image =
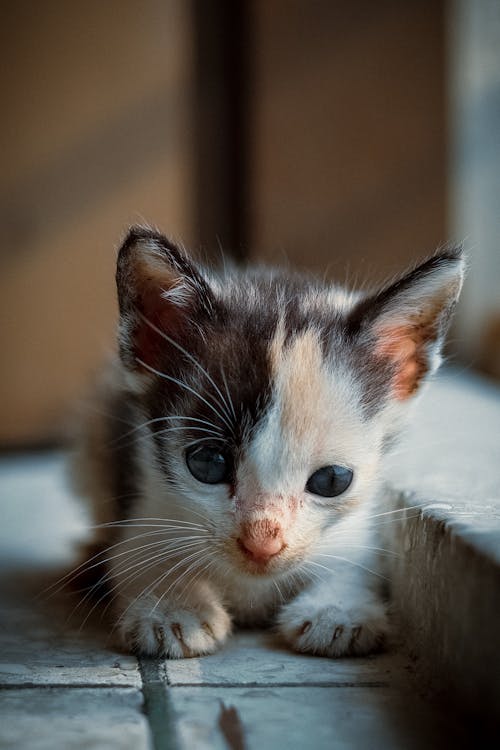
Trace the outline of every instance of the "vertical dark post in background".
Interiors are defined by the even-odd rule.
[[[237,259],[244,260],[247,255],[249,238],[248,225],[248,137],[249,50],[248,5],[247,0],[211,0],[193,0],[195,40],[195,94],[194,111],[196,159],[196,173],[195,233],[201,245],[209,255],[220,256],[220,248]]]

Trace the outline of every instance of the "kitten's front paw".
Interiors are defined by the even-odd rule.
[[[193,657],[212,653],[224,642],[231,630],[231,619],[222,606],[218,604],[203,605],[192,609],[181,607],[173,603],[163,602],[155,608],[156,600],[148,597],[147,601],[141,600],[123,614],[119,621],[119,630],[122,642],[127,650],[140,654],[162,656],[173,658]]]
[[[333,605],[307,609],[297,600],[283,609],[279,621],[279,628],[286,641],[297,651],[332,657],[338,657],[350,655],[365,655],[380,650],[388,633],[388,621],[384,604],[377,602],[370,602],[365,605],[359,605],[346,609]]]

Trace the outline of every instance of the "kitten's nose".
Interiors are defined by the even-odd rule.
[[[253,562],[263,563],[267,562],[281,551],[285,545],[282,536],[282,528],[277,524],[264,520],[245,524],[242,530],[242,534],[238,540],[241,549]]]

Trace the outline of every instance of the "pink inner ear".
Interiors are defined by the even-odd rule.
[[[399,400],[404,400],[413,395],[427,370],[427,366],[424,349],[425,338],[422,330],[417,326],[401,325],[399,326],[385,326],[379,330],[378,340],[375,350],[376,356],[384,359],[388,359],[396,366],[391,385],[393,397]]]
[[[176,339],[181,335],[186,325],[186,310],[181,306],[163,296],[165,289],[172,285],[172,277],[164,272],[160,274],[154,274],[155,268],[148,268],[146,273],[139,277],[138,292],[136,299],[137,308],[146,320],[139,318],[134,335],[134,355],[153,367],[157,367],[160,363],[161,354],[170,347],[168,341],[162,337],[158,330],[162,332],[171,338]]]
[[[139,320],[134,337],[135,341],[134,352],[137,357],[153,367],[159,367],[162,352],[170,348],[168,341],[162,337],[158,330],[173,339],[177,339],[182,332],[185,324],[185,317],[180,309],[170,303],[160,299],[158,306],[150,309],[146,306],[142,310],[145,317],[152,325],[148,325],[146,320]]]

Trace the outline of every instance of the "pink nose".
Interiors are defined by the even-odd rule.
[[[265,563],[280,552],[285,547],[281,534],[281,529],[279,525],[273,525],[268,522],[255,522],[251,524],[245,524],[242,534],[238,540],[241,549],[253,562]]]

